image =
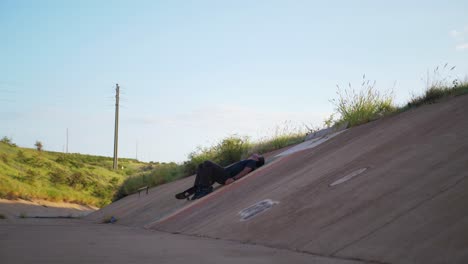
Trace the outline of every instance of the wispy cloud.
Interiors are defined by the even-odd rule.
[[[462,43],[464,44],[460,44],[456,46],[456,49],[460,51],[467,50],[468,48],[468,43]]]
[[[456,42],[456,50],[461,51],[468,50],[468,42],[466,42],[468,38],[468,25],[461,29],[454,29],[449,32],[449,34]]]
[[[295,126],[305,128],[304,124],[317,126],[322,125],[323,121],[330,113],[289,112],[271,111],[241,106],[235,105],[218,105],[195,109],[189,112],[163,116],[153,115],[155,116],[133,117],[128,120],[135,124],[154,125],[169,128],[188,128],[198,130],[205,130],[216,131],[225,136],[229,134],[255,135],[259,133],[263,134],[271,130],[277,126],[281,126],[284,122],[288,121],[290,126]]]

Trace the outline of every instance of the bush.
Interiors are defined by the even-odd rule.
[[[49,172],[49,179],[51,183],[56,184],[63,184],[67,183],[68,179],[68,178],[65,171],[61,169],[56,169],[56,170]]]
[[[76,189],[80,189],[86,187],[87,184],[85,176],[80,172],[74,172],[69,176],[67,180],[69,185]]]
[[[62,200],[62,195],[55,189],[50,189],[46,191],[47,195],[47,200],[55,202]]]
[[[190,175],[195,173],[199,164],[206,160],[210,160],[221,165],[222,166],[226,166],[234,162],[238,161],[243,157],[245,157],[251,146],[251,145],[247,137],[232,136],[223,140],[219,143],[209,148],[198,148],[197,151],[193,152],[189,154],[189,160],[184,163],[185,170],[186,174]]]
[[[31,184],[35,184],[38,179],[40,175],[41,174],[37,171],[32,169],[28,169],[26,172],[25,177],[24,176],[25,181]]]
[[[20,150],[18,150],[17,153],[16,157],[17,161],[25,163],[23,162],[27,162],[27,158],[25,154],[24,155],[24,151]]]
[[[337,90],[338,99],[332,101],[341,117],[336,123],[344,122],[348,122],[351,127],[365,123],[377,118],[396,111],[396,108],[393,103],[393,92],[386,94],[382,94],[377,90],[375,88],[375,81],[371,84],[369,80],[366,81],[364,74],[360,91],[353,90],[350,83],[349,85],[349,89],[342,90],[337,84],[338,92]]]
[[[221,165],[225,166],[238,161],[246,155],[249,149],[250,145],[248,138],[244,137],[245,138],[235,136],[231,136],[223,140],[217,145],[216,145],[214,150],[216,157],[214,157],[214,160]]]
[[[17,145],[13,143],[11,138],[4,136],[0,141],[0,143],[3,143],[12,147],[17,147]]]
[[[1,160],[6,164],[8,164],[8,156],[4,153],[3,152],[0,156]]]

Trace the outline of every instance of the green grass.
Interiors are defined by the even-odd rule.
[[[152,187],[176,180],[187,175],[184,171],[184,166],[174,163],[151,163],[143,168],[142,171],[132,176],[127,178],[118,189],[119,190],[115,193],[114,200],[117,200],[136,192],[140,188],[146,186]]]
[[[386,93],[382,93],[375,88],[375,83],[365,79],[365,75],[364,74],[360,89],[357,91],[352,88],[350,84],[348,89],[342,89],[338,86],[337,94],[339,98],[331,100],[336,107],[336,111],[341,118],[335,123],[348,122],[350,127],[357,126],[386,115],[395,112],[397,108],[394,104],[393,99],[393,92]]]
[[[17,147],[9,141],[1,140],[0,145],[0,188],[0,198],[13,199],[42,199],[57,202],[68,202],[101,207],[111,202],[121,183],[129,176],[138,171],[147,164],[130,159],[119,159],[119,170],[112,170],[112,158],[88,155],[57,153]]]
[[[395,105],[393,101],[393,92],[381,93],[375,87],[375,82],[371,83],[365,80],[365,75],[363,78],[360,89],[356,91],[349,85],[348,89],[342,89],[338,86],[337,94],[339,98],[330,101],[335,105],[336,114],[341,117],[337,120],[333,120],[333,115],[325,122],[337,124],[344,122],[348,122],[350,127],[360,125],[380,118],[391,114],[403,112],[409,109],[423,105],[435,103],[445,98],[468,94],[468,81],[460,81],[451,77],[450,72],[456,67],[450,67],[446,64],[442,67],[437,67],[434,71],[428,72],[425,79],[426,89],[422,95],[412,97],[405,105],[400,107]]]
[[[468,94],[468,82],[455,82],[453,86],[434,86],[430,87],[425,91],[423,95],[415,96],[401,109],[405,110],[411,108],[420,106],[426,104],[430,104],[435,103],[443,98],[452,97]]]

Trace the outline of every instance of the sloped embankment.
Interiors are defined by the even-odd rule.
[[[388,263],[463,263],[468,261],[468,212],[465,207],[468,196],[468,118],[468,96],[462,96],[438,104],[428,105],[394,116],[351,129],[312,149],[307,149],[276,160],[248,177],[201,200],[189,204],[174,214],[171,209],[164,214],[173,213],[170,217],[153,217],[153,221],[147,222],[146,227],[158,230],[239,241],[308,252],[318,255],[370,260]],[[266,198],[277,203],[264,212],[243,222],[239,212]],[[133,204],[141,210],[128,208],[119,210],[132,210],[136,213],[125,217],[138,219],[147,211],[138,204]],[[160,188],[172,188],[176,185],[185,186],[191,179],[186,179]],[[159,206],[157,199],[150,202],[154,209]]]

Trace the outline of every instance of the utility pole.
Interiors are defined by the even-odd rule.
[[[120,89],[118,84],[116,84],[116,100],[115,119],[115,125],[114,144],[114,153],[113,168],[114,170],[118,169],[118,130],[119,110],[119,91]]]
[[[138,162],[138,141],[136,141],[136,159]]]
[[[69,136],[68,129],[67,127],[66,134],[66,153],[68,153],[68,148]]]

